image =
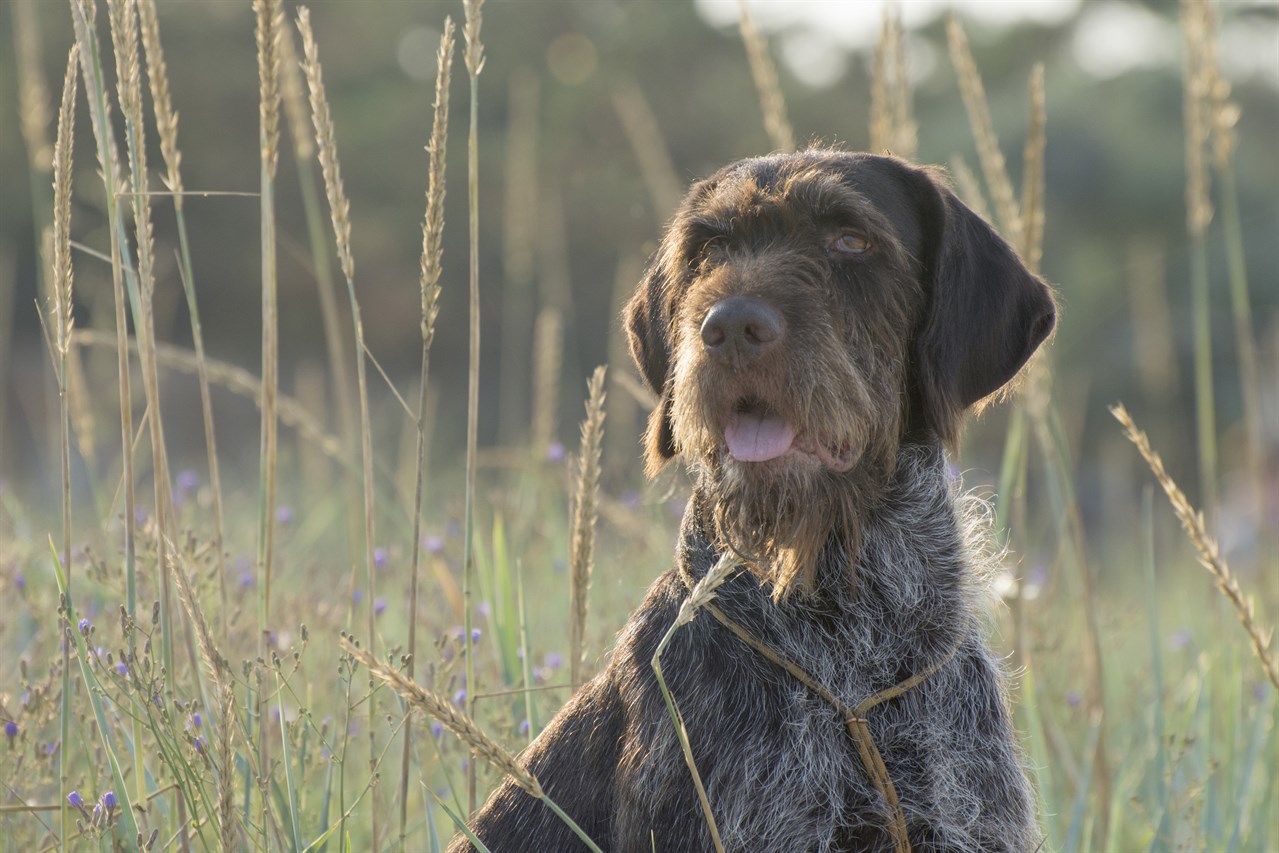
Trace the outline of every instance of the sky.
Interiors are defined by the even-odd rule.
[[[1079,16],[1071,46],[1076,61],[1085,72],[1105,80],[1142,67],[1179,66],[1182,47],[1177,22],[1138,4],[1116,0],[900,0],[896,3],[908,33],[955,9],[966,20],[998,26],[1022,22],[1054,24]],[[853,54],[872,48],[878,36],[883,9],[890,0],[745,0],[753,20],[771,37],[780,60],[800,81],[822,88],[840,79]],[[1258,78],[1279,90],[1279,23],[1254,16],[1243,22],[1232,13],[1249,6],[1274,8],[1277,0],[1230,0],[1220,31],[1220,58],[1225,74],[1232,79]],[[709,23],[722,28],[737,25],[739,0],[694,0],[698,13]],[[912,76],[926,77],[938,59],[932,47],[916,39],[907,46]]]

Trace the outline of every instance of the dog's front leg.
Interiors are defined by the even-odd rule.
[[[521,763],[537,778],[547,796],[566,813],[605,851],[609,849],[612,831],[616,771],[624,722],[618,693],[607,671],[586,685],[558,714],[521,757]],[[492,853],[528,853],[534,851],[569,853],[588,850],[570,828],[542,802],[507,780],[497,789],[470,822],[471,829]],[[449,853],[468,853],[475,848],[460,834],[451,843]]]

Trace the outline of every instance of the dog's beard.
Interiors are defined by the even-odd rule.
[[[846,566],[850,582],[860,542],[860,526],[870,501],[883,490],[895,462],[902,420],[902,359],[883,358],[884,353],[862,346],[871,356],[858,361],[848,354],[860,349],[836,336],[833,327],[810,327],[785,358],[749,371],[726,369],[708,360],[691,323],[680,337],[672,376],[670,416],[674,443],[693,473],[703,504],[707,533],[719,547],[738,552],[773,589],[774,598],[780,601],[795,592],[808,595],[816,590],[819,566],[828,545]],[[791,449],[763,461],[742,461],[733,457],[725,427],[744,410],[763,418],[784,419],[793,435]],[[786,439],[776,439],[769,452],[774,454]]]
[[[859,521],[863,508],[862,494],[866,494],[865,471],[835,473],[808,466],[790,466],[766,477],[742,470],[732,459],[704,458],[694,466],[712,535],[718,546],[737,552],[762,579],[772,584],[774,598],[780,602],[794,593],[809,595],[817,588],[818,569],[827,547],[832,547],[847,560],[850,571],[860,543]]]

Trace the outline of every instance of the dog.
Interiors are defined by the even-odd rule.
[[[1033,851],[1041,844],[1036,802],[1014,735],[1002,673],[983,637],[982,531],[945,462],[967,415],[1009,385],[1056,324],[1055,296],[986,222],[960,202],[939,173],[896,158],[818,148],[739,161],[691,186],[625,312],[632,354],[658,400],[642,440],[650,475],[681,455],[694,481],[673,567],[657,580],[620,634],[607,668],[577,692],[521,757],[547,795],[606,852],[714,850],[711,823],[728,851]],[[550,809],[507,780],[471,820],[472,831],[493,851],[575,851],[587,848]],[[745,562],[715,593],[716,618],[703,611],[673,634],[660,662],[710,808],[708,820],[651,663],[690,589],[727,553]],[[887,775],[876,781],[866,743]],[[862,718],[847,712],[874,695]],[[450,850],[472,849],[460,836]]]

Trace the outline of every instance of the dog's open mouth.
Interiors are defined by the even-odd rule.
[[[759,463],[790,457],[806,457],[833,471],[842,472],[851,469],[857,458],[857,451],[850,443],[836,446],[815,436],[797,432],[789,421],[758,400],[744,399],[736,404],[725,425],[724,438],[730,456],[738,462]]]

